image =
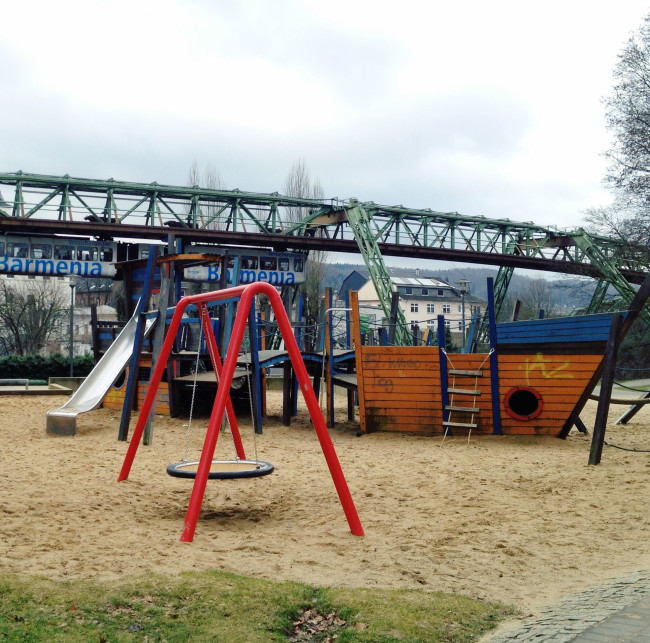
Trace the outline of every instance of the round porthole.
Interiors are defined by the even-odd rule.
[[[511,388],[505,395],[504,403],[506,411],[512,418],[523,421],[527,421],[535,418],[542,412],[543,406],[542,396],[533,388],[525,386],[519,386]]]

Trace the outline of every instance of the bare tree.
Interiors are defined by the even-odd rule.
[[[44,348],[50,339],[57,335],[59,324],[67,316],[69,309],[66,291],[60,287],[60,281],[52,279],[17,280],[0,279],[0,348],[4,354],[37,354]]]
[[[562,306],[557,292],[558,282],[540,278],[526,278],[524,284],[512,289],[512,293],[508,293],[501,309],[498,321],[503,322],[510,321],[516,301],[520,302],[518,317],[520,320],[537,318],[543,309],[545,317],[553,317],[560,314]]]
[[[607,126],[613,136],[612,147],[604,154],[610,163],[604,180],[611,189],[616,197],[612,207],[589,210],[586,218],[597,230],[613,234],[628,242],[646,244],[650,237],[650,14],[645,17],[641,26],[629,39],[622,50],[613,73],[615,82],[611,95],[604,99]]]
[[[221,190],[226,189],[220,174],[213,163],[209,163],[202,171],[196,158],[192,164],[189,171],[187,181],[187,185],[191,187],[198,186],[202,188],[217,190]],[[218,204],[209,201],[200,203],[201,213],[201,226],[210,229],[222,229],[225,223],[215,218],[218,211]]]
[[[314,325],[318,322],[319,312],[320,294],[323,287],[324,267],[328,253],[324,250],[311,250],[305,268],[305,282],[300,288],[306,299],[306,320],[308,325]],[[306,163],[304,159],[299,159],[292,166],[285,180],[284,193],[288,196],[303,198],[320,199],[324,198],[324,191],[318,178],[312,179]],[[308,213],[306,208],[293,206],[288,208],[287,217],[291,222],[297,222],[303,219]]]

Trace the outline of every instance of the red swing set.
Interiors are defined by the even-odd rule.
[[[229,394],[249,312],[257,294],[265,294],[269,299],[316,432],[352,534],[363,537],[364,532],[316,397],[288,318],[279,294],[273,285],[257,282],[252,284],[182,298],[177,305],[167,331],[161,352],[154,369],[146,396],[117,481],[127,480],[140,442],[185,309],[190,305],[197,306],[215,372],[219,378],[219,385],[197,469],[192,475],[194,483],[180,540],[186,542],[193,540],[207,482],[209,478],[218,437],[225,411],[228,415],[235,444],[238,459],[246,460]],[[213,330],[207,312],[207,302],[240,299],[225,360],[221,365]]]

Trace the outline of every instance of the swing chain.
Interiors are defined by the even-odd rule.
[[[194,376],[189,416],[187,428],[184,453],[183,458],[184,463],[188,461],[189,446],[195,401],[200,353],[203,335],[203,326],[200,319],[200,331],[197,350],[196,360],[194,370]]]
[[[217,382],[220,386],[220,376],[217,368],[217,364],[213,350],[213,347],[210,341],[207,341],[208,348]],[[230,420],[228,416],[227,407],[224,410],[224,418],[230,432],[235,452],[235,459],[239,461],[239,457],[237,453],[235,438],[230,424]],[[208,315],[207,307],[202,304],[201,309],[202,321],[205,315]],[[209,315],[207,323],[210,323]],[[222,421],[222,428],[223,426],[223,419]]]
[[[253,424],[253,436],[254,450],[256,466],[259,466],[259,461],[257,449],[255,419],[252,395],[251,382],[251,376],[250,369],[253,365],[252,354],[254,347],[250,346],[250,353],[251,357],[250,364],[246,366],[246,370],[248,393],[250,412],[251,421]]]

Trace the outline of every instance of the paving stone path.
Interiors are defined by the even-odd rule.
[[[597,586],[568,598],[562,602],[545,609],[538,616],[495,634],[482,638],[481,643],[508,643],[515,642],[538,643],[566,643],[572,641],[583,643],[650,643],[650,572],[640,571],[625,577]]]

